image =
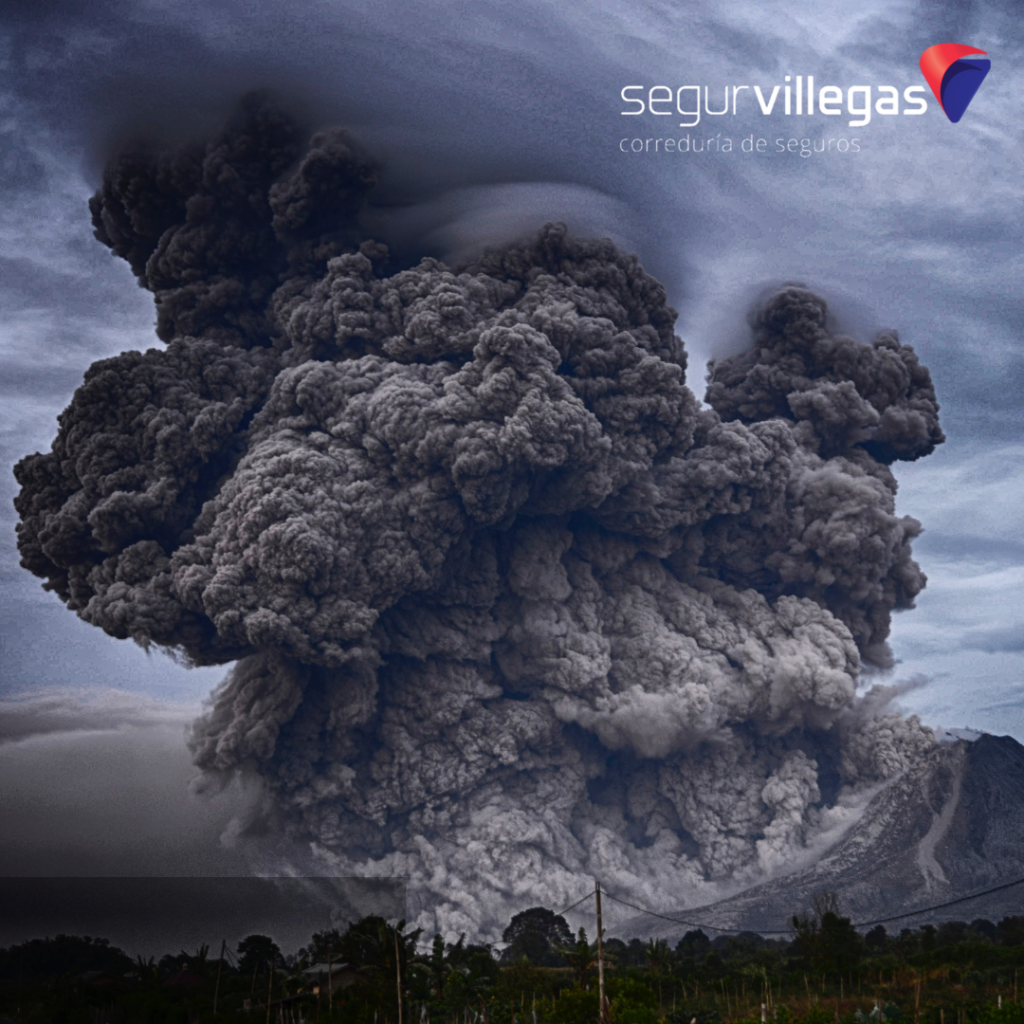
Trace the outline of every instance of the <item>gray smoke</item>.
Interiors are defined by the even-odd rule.
[[[97,362],[65,412],[51,453],[29,456],[17,466],[22,560],[81,617],[116,637],[167,647],[196,665],[236,662],[191,733],[195,764],[213,781],[241,771],[261,777],[281,823],[344,873],[409,875],[423,924],[487,932],[505,923],[509,906],[574,899],[594,874],[633,896],[738,880],[780,867],[806,848],[842,787],[869,787],[899,772],[934,741],[931,731],[886,709],[885,693],[857,700],[861,665],[887,666],[890,613],[910,606],[925,581],[909,550],[920,524],[895,515],[892,461],[921,458],[943,440],[929,373],[891,331],[863,344],[830,331],[825,301],[800,286],[783,287],[760,305],[749,352],[712,364],[705,408],[685,386],[685,356],[663,288],[612,242],[572,237],[559,223],[453,268],[431,258],[400,267],[367,231],[376,167],[343,131],[320,132],[307,142],[293,122],[255,96],[213,142],[169,151],[136,147],[113,160],[91,205],[97,234],[155,295],[162,347]]]

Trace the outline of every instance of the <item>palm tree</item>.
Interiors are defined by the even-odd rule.
[[[647,944],[644,951],[648,971],[654,974],[665,974],[670,972],[673,957],[667,941],[663,939],[650,939]]]
[[[180,952],[178,958],[183,970],[188,969],[199,975],[204,977],[207,975],[210,964],[208,958],[210,948],[208,944],[204,943],[191,955],[182,950]]]
[[[572,946],[556,946],[557,952],[564,958],[575,973],[578,986],[582,989],[586,989],[586,976],[589,971],[597,966],[597,943],[591,944],[587,941],[585,929],[580,927],[576,943]]]
[[[339,950],[347,961],[370,972],[381,972],[391,975],[395,973],[397,952],[398,964],[404,978],[409,968],[420,965],[421,961],[416,955],[416,945],[422,930],[418,929],[404,934],[405,920],[400,921],[393,927],[384,918],[373,915],[362,919],[351,926],[342,938]]]
[[[438,1000],[443,999],[445,978],[450,969],[451,963],[450,956],[446,956],[446,946],[442,934],[435,934],[433,941],[430,955],[425,961],[430,975],[431,987]],[[449,950],[456,948],[461,949],[465,937],[464,933],[460,938],[457,947],[449,946]]]
[[[406,921],[402,920],[393,926],[380,916],[371,915],[351,925],[342,940],[342,951],[348,962],[373,975],[385,986],[393,985],[401,1021],[404,994],[411,972],[429,969],[429,961],[416,955],[416,947],[422,928],[404,933]]]
[[[666,940],[662,939],[655,940],[651,938],[644,949],[648,971],[656,976],[658,981],[658,992],[659,1008],[662,1003],[662,976],[670,972],[673,956]]]
[[[160,978],[160,971],[153,956],[145,960],[141,955],[137,955],[135,961],[136,970],[140,980],[143,984],[150,985],[156,985]]]

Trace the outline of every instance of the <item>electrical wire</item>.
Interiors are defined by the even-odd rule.
[[[697,922],[663,914],[635,904],[621,898],[602,888],[602,895],[611,900],[640,913],[672,923],[692,928],[706,929],[724,934],[739,934],[745,931],[752,931],[762,935],[787,935],[792,934],[793,929],[730,929],[707,923]],[[864,928],[913,917],[962,903],[1024,884],[1024,877],[956,899],[887,917],[851,923],[854,928]],[[563,916],[594,896],[595,892],[591,890],[578,900],[560,911],[556,916]],[[229,947],[225,947],[225,953],[237,967],[237,960]]]
[[[956,899],[883,918],[851,923],[854,928],[864,928],[917,916],[982,897],[997,892],[1005,890],[1024,883],[1024,877]],[[792,929],[777,930],[765,929],[729,929],[706,923],[700,923],[666,915],[636,905],[620,898],[605,890],[601,891],[608,898],[641,913],[674,923],[696,928],[705,928],[722,933],[738,934],[742,931],[751,931],[765,935],[780,935],[792,933]]]
[[[928,907],[890,917],[855,923],[855,927],[864,927],[886,923],[917,915],[968,901],[996,892],[1002,891],[1024,883],[1024,878],[1020,878],[1013,881],[966,896]]]
[[[595,892],[592,890],[580,899],[563,910],[556,916],[561,916],[570,911],[595,895]]]
[[[681,924],[695,928],[704,928],[725,933],[740,933],[738,929],[723,929],[714,925],[695,922],[669,916],[643,908],[615,896],[606,890],[602,890],[602,894],[612,900],[639,912],[674,923]],[[783,931],[762,929],[755,929],[760,934],[790,934],[791,928]]]

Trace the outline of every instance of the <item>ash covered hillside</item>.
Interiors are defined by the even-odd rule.
[[[887,710],[884,690],[856,700],[861,663],[887,666],[890,612],[910,606],[925,581],[909,550],[920,524],[895,515],[893,461],[924,456],[943,440],[929,373],[891,331],[865,344],[832,332],[824,300],[797,286],[778,291],[756,314],[749,353],[717,363],[703,408],[684,384],[685,355],[662,287],[608,241],[571,238],[559,224],[456,269],[429,258],[400,270],[360,225],[377,170],[343,131],[308,138],[263,99],[249,97],[217,139],[175,150],[133,147],[112,160],[91,206],[97,234],[155,295],[162,346],[95,363],[64,414],[51,453],[29,456],[17,466],[22,560],[82,618],[113,636],[168,647],[196,664],[235,663],[190,735],[196,765],[212,781],[240,770],[263,778],[279,826],[309,840],[338,873],[407,874],[422,922],[451,932],[500,928],[511,905],[568,903],[600,875],[613,890],[636,897],[738,882],[784,865],[833,820],[836,792],[893,777],[933,747],[931,730]]]
[[[787,930],[791,915],[810,905],[817,893],[836,892],[843,912],[855,921],[868,921],[917,911],[993,889],[1024,876],[1024,748],[1014,738],[982,735],[978,740],[939,744],[878,792],[859,821],[828,854],[808,868],[760,884],[731,899],[677,913],[726,930]],[[929,913],[889,923],[889,932],[938,920],[993,918],[1024,912],[1024,886],[1014,886]],[[636,919],[630,926],[639,933],[680,935],[685,930],[655,919]]]

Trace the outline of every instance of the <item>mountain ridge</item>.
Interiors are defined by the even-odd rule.
[[[1005,916],[1024,912],[1024,885],[986,894],[985,890],[1024,878],[1024,747],[1011,737],[982,734],[978,739],[939,744],[872,798],[860,819],[814,864],[762,882],[728,898],[700,906],[666,911],[665,915],[699,919],[705,929],[716,931],[788,932],[792,915],[804,911],[818,892],[836,892],[842,914],[863,925],[889,918],[891,928],[918,926],[936,920]],[[664,937],[680,936],[687,927],[643,914],[627,923],[636,933]],[[966,901],[946,909],[940,905],[967,897]]]

